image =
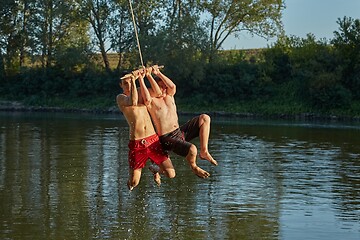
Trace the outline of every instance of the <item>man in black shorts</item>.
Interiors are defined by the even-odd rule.
[[[185,157],[186,157],[192,144],[192,143],[188,142],[199,136],[200,129],[199,126],[199,116],[197,116],[190,120],[179,128],[169,133],[160,136],[160,141],[162,144],[164,150],[168,151],[172,151],[178,155]]]
[[[149,90],[151,97],[151,103],[147,105],[147,107],[164,150],[171,151],[186,158],[193,172],[198,176],[205,179],[211,175],[209,173],[197,166],[196,162],[197,154],[197,147],[189,141],[197,137],[200,137],[200,151],[199,155],[201,159],[204,159],[217,166],[217,162],[208,151],[208,143],[210,131],[210,117],[206,114],[202,114],[192,119],[179,128],[178,118],[174,96],[176,92],[176,85],[166,76],[160,72],[159,67],[156,65],[147,69],[146,76],[152,86]],[[152,73],[156,75],[156,80],[152,77]]]

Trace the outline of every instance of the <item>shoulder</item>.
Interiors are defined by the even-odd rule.
[[[116,98],[116,101],[119,106],[122,105],[123,105],[127,102],[129,97],[127,95],[123,94],[118,94]]]
[[[120,93],[122,94],[119,94],[116,96],[116,100],[119,101],[119,100],[128,98],[128,96],[125,96],[127,95]]]

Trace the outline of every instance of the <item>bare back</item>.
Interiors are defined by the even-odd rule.
[[[164,95],[162,96],[153,98],[150,105],[148,106],[148,110],[154,123],[157,133],[160,136],[168,133],[173,131],[178,128],[179,128],[177,111],[174,97],[170,95]]]

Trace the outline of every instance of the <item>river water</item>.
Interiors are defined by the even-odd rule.
[[[128,176],[127,152],[128,134],[126,121],[119,115],[66,114],[62,113],[12,113],[0,112],[0,239],[243,239],[316,239],[321,240],[360,239],[360,124],[352,123],[268,121],[212,118],[212,127],[209,145],[210,151],[220,164],[216,167],[203,160],[197,160],[200,166],[211,173],[211,178],[205,179],[196,178],[183,158],[170,154],[178,176],[173,179],[162,178],[162,185],[158,188],[153,181],[151,173],[145,168],[139,185],[132,193],[127,190],[126,183]]]

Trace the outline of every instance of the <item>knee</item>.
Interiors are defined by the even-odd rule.
[[[136,187],[139,183],[139,180],[133,179],[129,179],[127,183],[129,190],[131,190]]]
[[[192,143],[189,149],[188,154],[187,156],[190,157],[196,157],[197,153],[197,149],[195,145],[193,144]]]
[[[168,169],[168,171],[167,169],[165,173],[168,178],[175,178],[176,175],[175,170],[176,169]]]

